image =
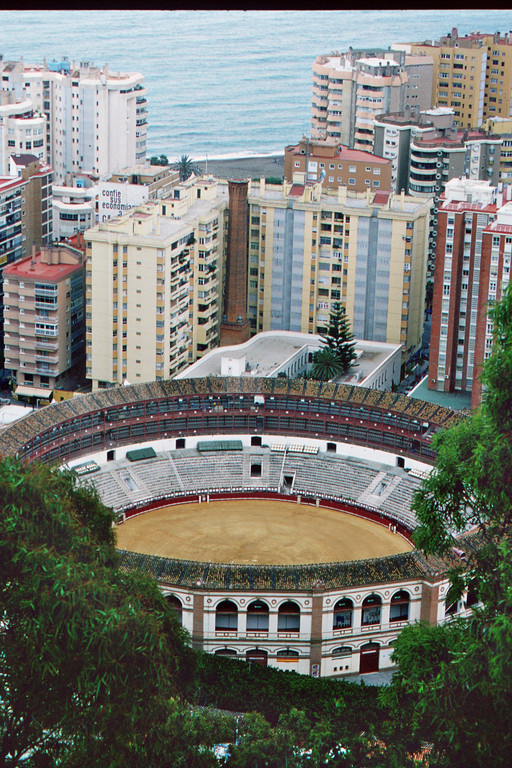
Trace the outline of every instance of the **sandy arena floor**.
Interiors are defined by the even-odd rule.
[[[143,514],[128,520],[117,528],[117,548],[166,557],[223,563],[258,564],[299,564],[364,559],[410,551],[413,547],[400,535],[391,533],[386,527],[346,513],[325,508],[280,501],[239,499],[169,506]]]

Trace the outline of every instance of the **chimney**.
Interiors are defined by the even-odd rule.
[[[248,252],[247,248],[248,180],[228,180],[229,199],[228,242],[226,269],[226,276],[223,301],[223,317],[220,328],[220,346],[230,345],[247,341],[250,335],[250,325],[246,315],[247,295]]]
[[[32,246],[31,257],[30,268],[31,270],[35,270],[35,268],[36,246],[35,241],[33,241]]]

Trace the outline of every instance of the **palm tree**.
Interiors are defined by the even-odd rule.
[[[190,156],[183,154],[180,159],[175,165],[175,169],[179,171],[180,181],[184,181],[188,179],[193,173],[199,173],[193,162]]]
[[[167,156],[164,154],[159,155],[161,156],[152,156],[150,159],[150,164],[153,165],[167,166],[169,163]]]
[[[313,354],[313,359],[312,374],[315,379],[322,381],[328,381],[344,373],[342,364],[338,359],[335,350],[325,346]]]

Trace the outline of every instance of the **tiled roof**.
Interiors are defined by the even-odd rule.
[[[221,564],[173,559],[124,551],[118,551],[121,571],[140,570],[161,582],[167,582],[186,588],[199,588],[231,590],[302,590],[361,587],[368,584],[374,585],[394,581],[406,581],[420,578],[434,582],[454,564],[455,556],[446,560],[427,558],[417,551],[372,559],[307,565],[247,565]]]

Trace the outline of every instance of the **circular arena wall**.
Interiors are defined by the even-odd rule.
[[[108,462],[120,447],[164,442],[168,451],[195,450],[201,436],[244,436],[247,446],[270,451],[274,437],[317,446],[321,454],[347,452],[349,446],[390,454],[399,469],[411,463],[432,464],[435,455],[430,444],[435,432],[456,422],[462,415],[435,405],[393,394],[362,388],[300,380],[264,379],[240,377],[173,380],[102,390],[40,409],[0,433],[0,455],[16,455],[26,460],[74,464],[94,454],[102,454]],[[176,609],[196,648],[318,676],[337,676],[389,668],[393,642],[403,625],[421,619],[435,623],[445,619],[446,563],[428,561],[416,551],[363,561],[282,566],[242,565],[176,560],[128,552],[121,552],[121,568],[139,568],[153,575]],[[290,495],[299,503],[352,504],[341,494],[325,494],[320,488],[306,488]],[[282,493],[283,488],[252,484],[250,488],[239,486],[213,489],[217,495]],[[152,498],[125,508],[124,514],[162,505],[165,500]],[[207,501],[211,490],[197,487],[189,497]],[[362,504],[356,513],[371,514],[371,506]]]

